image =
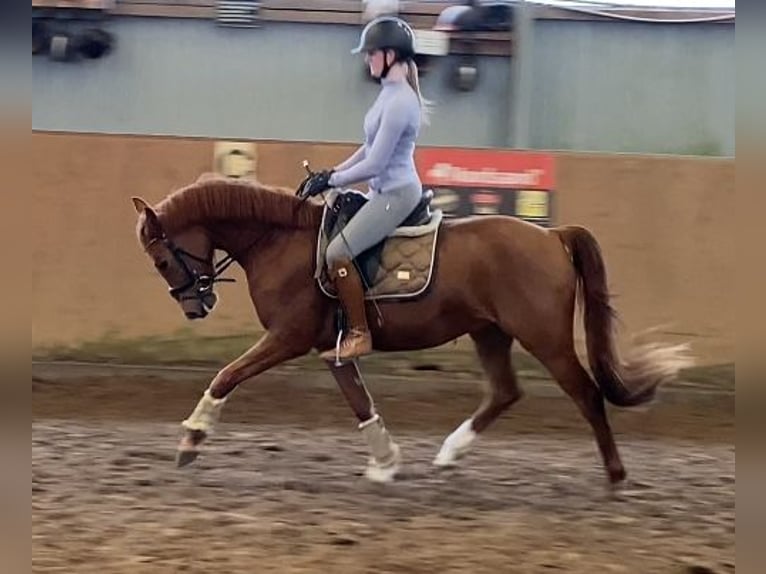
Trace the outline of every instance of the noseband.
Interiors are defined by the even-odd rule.
[[[161,241],[171,253],[185,274],[185,281],[180,285],[169,287],[170,296],[177,301],[196,299],[205,305],[205,300],[213,294],[214,284],[220,282],[235,282],[234,278],[220,278],[220,275],[235,261],[230,255],[215,263],[212,275],[206,274],[201,274],[189,266],[187,260],[192,260],[199,263],[208,264],[208,261],[177,246],[167,236],[150,241],[147,245],[147,250],[155,241]],[[190,294],[184,295],[184,293],[191,290]]]

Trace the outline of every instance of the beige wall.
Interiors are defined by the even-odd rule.
[[[31,138],[37,166],[32,175],[32,347],[54,343],[72,343],[99,338],[110,332],[121,336],[162,335],[189,328],[200,334],[236,333],[258,328],[243,284],[221,286],[222,300],[214,315],[203,323],[186,323],[138,247],[134,235],[135,213],[129,199],[134,193],[154,202],[212,168],[213,141],[202,140],[36,133]],[[606,255],[612,291],[618,295],[615,303],[630,332],[664,323],[664,331],[692,341],[696,352],[706,363],[730,360],[733,356],[732,306],[727,288],[733,273],[733,239],[734,161],[713,159],[561,154],[557,156],[557,222],[585,224],[598,236]],[[306,157],[316,166],[328,165],[345,156],[353,148],[342,146],[258,142],[258,178],[267,183],[295,186],[303,174],[300,162]]]
[[[598,156],[560,155],[557,161],[559,187],[559,222],[576,222],[587,226],[599,238],[606,260],[614,302],[629,332],[660,326],[671,341],[690,341],[700,360],[713,362],[733,360],[734,348],[733,296],[735,208],[734,199],[735,161],[726,159],[654,157],[623,155]]]

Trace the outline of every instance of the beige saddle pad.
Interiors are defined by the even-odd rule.
[[[442,210],[434,210],[429,223],[418,226],[397,228],[384,242],[382,250],[370,249],[380,253],[364,254],[356,262],[363,270],[363,277],[369,277],[365,295],[365,299],[404,299],[417,297],[425,292],[431,283],[434,267],[438,234],[443,216]],[[321,270],[317,278],[319,286],[323,293],[332,298],[337,298],[337,293],[332,283],[328,278],[325,263],[325,252],[329,242],[324,230],[324,217],[328,216],[325,209],[318,240],[316,266]]]

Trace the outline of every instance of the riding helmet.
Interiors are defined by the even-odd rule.
[[[389,49],[393,50],[403,59],[413,58],[416,52],[414,34],[412,28],[402,19],[391,16],[382,16],[369,22],[362,31],[358,46],[351,51],[355,54],[377,50],[384,50]]]

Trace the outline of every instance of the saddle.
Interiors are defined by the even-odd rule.
[[[438,232],[442,219],[442,211],[431,211],[430,206],[433,195],[432,190],[426,190],[417,206],[399,227],[385,239],[357,256],[354,261],[361,273],[366,299],[407,299],[423,294],[430,285],[434,267]],[[332,298],[337,298],[337,292],[327,274],[325,256],[327,246],[343,229],[353,217],[368,201],[366,195],[354,190],[333,190],[329,195],[323,214],[317,245],[316,272],[315,276],[322,292]]]

